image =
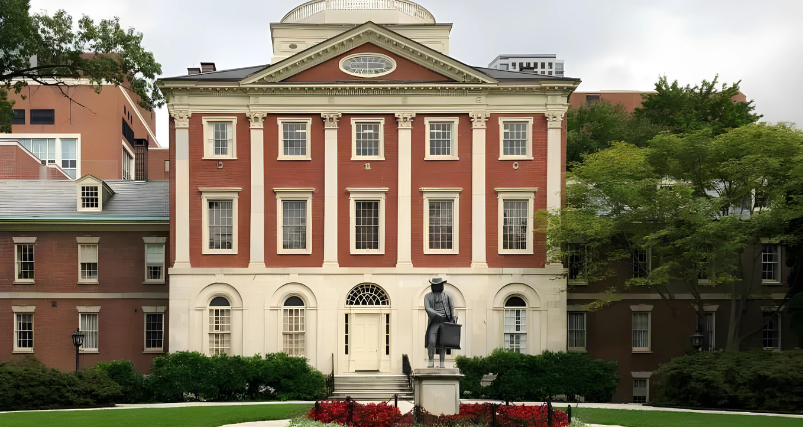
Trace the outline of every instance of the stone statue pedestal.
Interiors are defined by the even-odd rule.
[[[459,381],[463,376],[458,369],[434,368],[428,368],[426,369],[416,369],[413,371],[414,393],[414,401],[416,405],[421,405],[425,410],[434,415],[453,415],[459,413],[460,397],[460,388]]]

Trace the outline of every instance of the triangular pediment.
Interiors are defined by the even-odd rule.
[[[384,83],[395,81],[428,81],[470,83],[497,83],[494,79],[461,62],[371,22],[362,25],[309,48],[277,63],[241,81],[241,86],[283,82],[321,82],[321,75],[326,75],[329,81],[358,81],[364,83],[380,80]],[[383,79],[342,77],[348,75],[340,71],[339,63],[341,58],[356,52],[372,51],[393,57],[396,62],[396,69],[402,71],[396,76],[389,72]],[[338,78],[339,72],[342,78]]]

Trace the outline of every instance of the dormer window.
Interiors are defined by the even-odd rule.
[[[103,205],[114,192],[110,187],[101,180],[91,175],[86,175],[76,180],[77,211],[82,212],[103,211]]]
[[[97,185],[81,185],[81,209],[99,209],[99,193]]]

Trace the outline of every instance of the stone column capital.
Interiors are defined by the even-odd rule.
[[[268,112],[262,111],[251,111],[246,113],[247,118],[248,117],[251,129],[262,129],[264,125],[264,119]]]
[[[406,113],[395,113],[396,118],[398,123],[398,129],[411,129],[413,120],[417,113],[404,112]]]
[[[548,129],[560,129],[562,126],[562,122],[565,116],[565,111],[558,111],[552,110],[545,113],[548,124]]]
[[[324,121],[324,125],[325,129],[338,129],[338,124],[339,120],[342,116],[342,113],[321,113],[322,120]]]
[[[488,119],[489,115],[486,111],[479,111],[477,112],[470,112],[469,115],[471,119],[472,123],[472,129],[486,129],[486,123]]]
[[[189,119],[192,113],[187,110],[173,110],[169,113],[174,119],[176,129],[177,128],[189,128]]]

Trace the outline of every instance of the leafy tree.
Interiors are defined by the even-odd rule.
[[[12,89],[18,94],[30,80],[42,85],[59,87],[63,96],[70,98],[64,88],[80,78],[95,86],[96,92],[100,92],[102,84],[110,84],[124,87],[138,95],[140,106],[149,110],[164,103],[163,97],[154,84],[155,77],[161,73],[161,65],[155,61],[153,54],[141,47],[142,35],[131,28],[126,30],[120,27],[119,18],[107,19],[96,22],[84,15],[79,21],[75,30],[72,17],[63,10],[59,10],[51,16],[46,13],[29,14],[29,0],[0,0],[0,132],[11,132],[12,101],[7,99],[7,91]]]
[[[644,95],[641,107],[634,110],[634,117],[647,119],[652,124],[664,127],[675,133],[689,132],[710,127],[715,135],[725,132],[728,128],[735,128],[756,122],[763,116],[752,113],[755,108],[752,100],[748,102],[733,102],[733,97],[739,94],[739,81],[730,85],[723,83],[718,90],[718,75],[711,81],[703,80],[698,86],[680,86],[677,80],[670,84],[665,76],[661,76],[655,86],[656,93]]]
[[[626,280],[624,288],[649,287],[669,301],[679,287],[693,295],[701,311],[706,287],[725,286],[733,296],[726,349],[738,350],[742,338],[757,331],[739,331],[741,315],[748,300],[760,288],[761,270],[754,267],[761,256],[761,238],[785,238],[788,222],[803,217],[803,204],[799,197],[789,197],[790,192],[803,187],[800,158],[803,153],[803,132],[786,125],[751,124],[714,136],[711,128],[680,135],[661,133],[644,148],[618,141],[609,148],[589,155],[573,170],[573,180],[567,187],[567,210],[545,214],[551,257],[559,257],[559,248],[570,248],[568,256],[583,256],[588,267],[585,273],[592,282],[616,275],[616,266],[632,260],[637,250],[652,249],[653,269],[645,276]],[[616,298],[617,289],[611,289],[608,298],[591,305],[600,309]],[[575,253],[578,241],[585,244],[583,254]]]

